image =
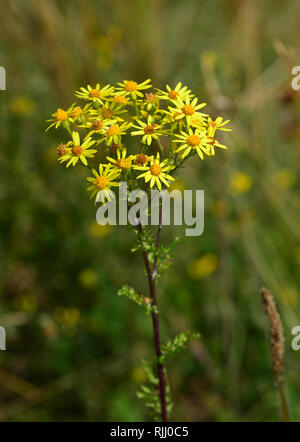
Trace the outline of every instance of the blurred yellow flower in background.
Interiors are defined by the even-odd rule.
[[[38,301],[36,296],[32,294],[23,294],[25,295],[18,296],[14,302],[14,307],[18,310],[30,312],[36,311],[38,307]]]
[[[34,112],[36,106],[35,105],[34,101],[29,98],[30,97],[23,96],[19,96],[14,98],[10,101],[10,109],[13,114],[19,116],[31,116]]]
[[[187,270],[188,274],[191,279],[200,279],[204,277],[209,276],[215,272],[218,266],[218,259],[216,255],[209,253],[208,253],[190,263],[187,268]]]
[[[239,172],[232,174],[230,181],[230,185],[232,193],[236,195],[242,194],[247,192],[251,189],[252,185],[252,180],[251,176],[244,173]]]
[[[293,171],[289,169],[282,169],[277,172],[274,177],[277,185],[281,188],[288,188],[292,187],[296,180],[296,177]]]
[[[69,308],[62,307],[58,307],[54,310],[53,315],[54,319],[61,325],[64,327],[74,327],[77,325],[80,318],[80,311],[75,307],[67,307]]]
[[[110,234],[112,230],[112,226],[107,224],[102,226],[95,222],[93,222],[90,226],[90,234],[95,237],[97,238],[101,238]]]
[[[85,269],[79,274],[78,278],[82,286],[86,288],[90,288],[95,286],[97,282],[97,273],[92,269]]]
[[[145,382],[147,378],[147,376],[144,368],[140,365],[141,366],[136,366],[132,371],[132,379],[135,383],[139,384]]]
[[[169,191],[172,192],[174,190],[180,190],[178,191],[183,192],[185,188],[185,184],[183,179],[179,178],[180,179],[177,179],[173,182],[171,183],[169,187]]]
[[[298,305],[299,296],[297,290],[293,287],[288,287],[282,292],[281,292],[279,296],[281,301],[284,306],[292,306],[294,307]]]

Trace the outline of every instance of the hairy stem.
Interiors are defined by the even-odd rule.
[[[163,423],[168,421],[167,411],[166,394],[166,382],[163,364],[159,361],[161,354],[160,332],[159,319],[159,314],[154,311],[153,310],[152,314],[152,319],[154,339],[155,350],[157,359],[157,370],[159,381],[159,391],[161,407],[161,414]],[[156,244],[156,253],[152,271],[148,255],[144,249],[142,253],[148,280],[151,302],[152,306],[155,306],[157,311],[158,311],[157,297],[156,294],[155,277],[157,272],[158,248],[160,244],[161,231],[162,227],[162,211],[160,206],[159,219],[159,224],[157,233]],[[138,227],[140,232],[144,231],[139,223]]]

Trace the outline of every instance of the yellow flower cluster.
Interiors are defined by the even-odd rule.
[[[126,180],[131,189],[137,188],[140,178],[151,188],[169,187],[174,178],[173,173],[188,159],[197,154],[201,158],[214,156],[216,148],[228,148],[216,139],[216,131],[231,131],[227,126],[229,121],[219,116],[215,120],[201,111],[207,103],[201,103],[188,87],[179,83],[173,87],[166,85],[166,90],[154,89],[150,79],[140,83],[132,80],[125,80],[116,86],[95,84],[95,86],[88,85],[75,92],[75,96],[85,101],[85,105],[81,106],[75,103],[66,109],[59,108],[48,121],[51,125],[46,129],[63,127],[69,135],[69,140],[61,143],[57,148],[58,160],[67,166],[81,164],[88,167],[94,176],[86,178],[90,183],[88,189],[95,200],[104,202],[113,196],[111,186],[118,186],[121,180]],[[101,154],[106,157],[107,163],[100,162]],[[128,144],[133,145],[129,150]]]

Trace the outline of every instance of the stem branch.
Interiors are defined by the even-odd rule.
[[[160,337],[159,314],[152,310],[152,319],[154,339],[155,350],[157,359],[157,370],[159,381],[159,390],[161,406],[161,413],[163,423],[168,421],[167,411],[166,394],[166,382],[163,364],[159,360],[162,354],[161,349]],[[142,253],[148,280],[149,285],[149,289],[152,306],[156,307],[157,312],[158,308],[156,293],[155,278],[157,272],[158,248],[160,244],[161,231],[162,225],[162,209],[160,206],[159,219],[159,224],[157,233],[156,244],[156,253],[152,271],[147,252],[143,249]],[[142,233],[143,229],[141,224],[139,224],[138,227],[140,233]]]

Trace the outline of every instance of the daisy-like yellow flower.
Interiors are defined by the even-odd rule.
[[[176,102],[174,100],[174,105],[176,106],[176,110],[178,113],[175,119],[180,119],[183,117],[185,117],[188,124],[191,124],[191,121],[196,118],[200,120],[204,120],[204,118],[208,115],[203,113],[199,112],[199,110],[206,106],[206,103],[202,103],[198,104],[198,98],[193,98],[191,102],[189,95],[188,97],[188,94],[182,101],[179,97]],[[171,110],[170,106],[168,110]]]
[[[126,134],[126,131],[131,127],[132,123],[127,123],[125,122],[121,124],[113,124],[108,127],[105,132],[104,139],[105,140],[107,145],[116,144],[120,145],[121,141],[121,136]]]
[[[124,107],[124,105],[117,104],[115,101],[109,102],[108,101],[101,107],[100,112],[103,119],[112,119],[120,121],[123,121],[123,118],[119,115],[121,115],[127,112],[127,111]]]
[[[117,120],[113,119],[106,119],[96,118],[86,122],[83,126],[83,127],[91,129],[90,130],[87,135],[87,137],[92,135],[93,134],[104,135],[109,127],[111,125],[117,122]]]
[[[157,95],[159,99],[164,99],[168,100],[175,101],[179,99],[183,100],[186,96],[192,97],[193,95],[187,86],[182,86],[182,82],[178,82],[174,89],[172,89],[167,83],[166,87],[166,91],[161,90],[157,89],[158,93]]]
[[[96,103],[103,104],[105,99],[113,94],[114,90],[114,88],[109,85],[107,85],[102,88],[101,88],[99,83],[93,88],[89,85],[88,84],[86,88],[82,87],[81,86],[80,91],[75,91],[75,96],[82,99],[92,101]]]
[[[66,110],[64,110],[60,108],[58,108],[56,112],[52,114],[52,118],[46,121],[46,122],[50,122],[53,124],[50,124],[46,130],[46,133],[51,127],[55,126],[56,130],[62,123],[73,121],[72,114],[74,110],[74,105],[72,105]]]
[[[214,156],[215,154],[215,147],[218,147],[223,149],[227,149],[227,146],[223,144],[222,144],[217,140],[213,137],[209,137],[207,138],[211,141],[208,142],[209,147],[210,155]]]
[[[145,93],[144,101],[142,104],[142,109],[147,113],[156,109],[159,105],[159,97],[155,94],[152,92],[147,92],[149,93]]]
[[[135,164],[139,166],[143,166],[147,164],[151,157],[148,156],[142,153],[141,153],[139,154],[138,154],[133,157],[134,159]]]
[[[133,131],[131,133],[132,136],[139,135],[143,136],[142,137],[142,143],[147,145],[150,146],[153,140],[153,139],[158,140],[159,136],[163,135],[163,132],[161,126],[157,124],[151,115],[147,117],[147,123],[144,122],[140,120],[137,120],[138,125],[132,124],[132,128],[133,127],[139,130]]]
[[[136,178],[144,178],[146,183],[150,182],[150,188],[154,188],[155,184],[160,191],[162,188],[162,183],[169,187],[169,181],[173,181],[176,179],[170,175],[166,173],[176,167],[168,164],[168,159],[163,160],[165,161],[160,162],[160,155],[158,152],[156,158],[152,157],[150,159],[150,164],[142,166],[133,166],[134,169],[145,171]]]
[[[182,154],[182,158],[184,158],[193,150],[195,150],[203,161],[204,157],[203,152],[207,155],[211,155],[211,139],[207,137],[206,132],[195,129],[189,128],[188,133],[182,131],[179,135],[175,135],[177,139],[174,140],[175,143],[181,143],[181,145],[177,148],[176,152],[181,152],[183,149],[184,151]]]
[[[87,166],[88,162],[87,163],[87,158],[92,158],[97,151],[97,150],[89,148],[96,142],[90,138],[92,137],[85,138],[81,145],[80,137],[78,132],[72,131],[72,142],[68,142],[68,146],[73,146],[71,147],[66,147],[65,153],[57,160],[61,163],[68,161],[66,166],[67,168],[71,165],[75,166],[80,158],[83,164]]]
[[[107,145],[116,144],[120,145],[121,136],[126,134],[126,131],[131,127],[132,123],[131,122],[129,123],[126,122],[119,124],[116,123],[111,125],[106,129],[105,136],[106,143]]]
[[[105,202],[105,200],[112,201],[110,200],[114,197],[114,193],[109,189],[115,186],[119,186],[119,183],[114,181],[119,177],[119,173],[116,173],[113,169],[110,164],[99,164],[98,171],[92,168],[93,177],[88,177],[87,180],[93,184],[86,189],[91,192],[90,198],[95,197],[95,205],[97,201]]]
[[[143,97],[143,93],[140,91],[145,90],[150,88],[153,87],[149,84],[152,80],[148,79],[143,82],[139,84],[136,82],[132,80],[125,80],[121,83],[118,83],[118,88],[115,89],[121,94],[124,95],[128,95],[134,100],[136,100],[138,96],[139,97]]]
[[[83,121],[91,116],[94,112],[94,110],[89,106],[91,106],[89,103],[87,104],[83,107],[76,105],[76,103],[74,103],[71,107],[70,112],[69,110],[70,115],[74,121],[78,120],[79,122]]]
[[[127,152],[126,148],[123,148],[121,152],[119,148],[116,152],[117,156],[117,159],[112,158],[110,157],[106,157],[109,162],[110,162],[112,167],[115,172],[120,174],[123,170],[129,170],[131,169],[133,156],[131,155],[130,154],[127,158]]]
[[[121,94],[118,94],[114,96],[112,100],[115,103],[119,105],[124,106],[128,105],[129,103],[125,96]]]
[[[223,121],[223,117],[218,116],[215,121],[210,117],[208,117],[207,123],[208,131],[210,135],[210,136],[214,136],[216,130],[228,131],[232,131],[232,129],[228,127],[224,127],[231,121],[229,120],[227,120]]]

